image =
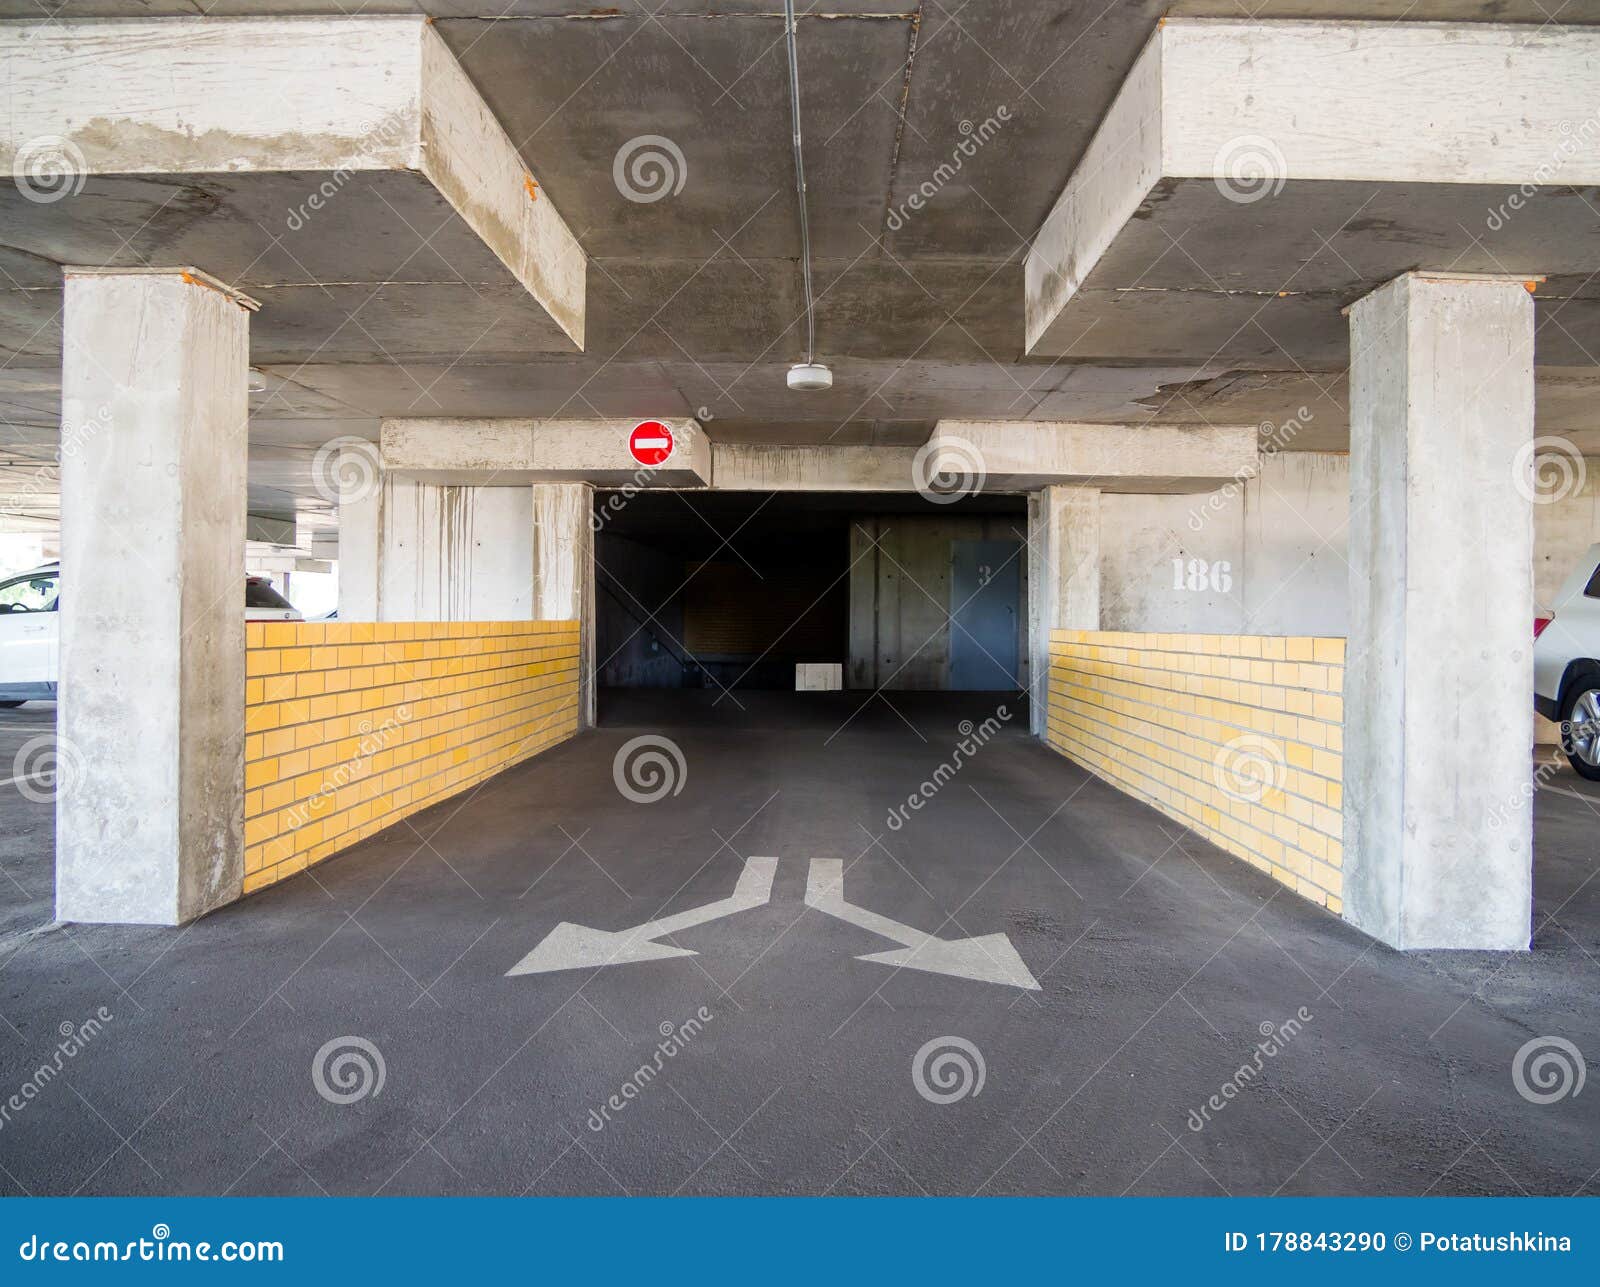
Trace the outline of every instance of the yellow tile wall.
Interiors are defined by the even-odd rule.
[[[282,879],[571,736],[577,730],[579,634],[577,622],[253,623],[247,624],[245,795],[246,893]]]
[[[1088,769],[1336,913],[1342,912],[1343,694],[1345,639],[1333,638],[1057,631],[1053,633],[1047,736],[1052,746]]]

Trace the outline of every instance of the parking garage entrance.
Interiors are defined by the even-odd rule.
[[[1022,497],[975,496],[940,504],[915,494],[670,491],[633,494],[597,492],[595,554],[596,668],[602,722],[608,694],[627,689],[788,690],[799,688],[899,691],[1019,691],[1027,686],[1026,583],[1027,511]]]

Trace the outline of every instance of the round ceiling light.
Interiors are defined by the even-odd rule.
[[[789,389],[797,391],[817,391],[831,388],[833,381],[831,370],[824,364],[807,362],[792,365],[787,374],[787,382]]]

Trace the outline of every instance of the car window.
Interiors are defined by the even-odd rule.
[[[33,612],[55,611],[58,606],[58,573],[47,573],[15,578],[0,585],[0,613]]]
[[[251,577],[247,580],[246,597],[246,608],[293,610],[293,606],[289,601],[275,591],[268,581]]]

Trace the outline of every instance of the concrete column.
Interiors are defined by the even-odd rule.
[[[338,601],[340,620],[366,622],[380,621],[380,575],[384,520],[384,497],[383,475],[376,447],[366,443],[342,449],[335,467],[338,501],[338,552],[339,564]]]
[[[1059,484],[1029,494],[1028,601],[1030,649],[1030,725],[1035,736],[1044,736],[1047,720],[1051,631],[1059,629],[1098,629],[1100,625],[1100,491],[1092,488]]]
[[[248,302],[193,269],[99,271],[65,270],[62,411],[64,424],[103,426],[61,459],[62,563],[59,760],[64,766],[57,801],[57,918],[68,921],[179,924],[236,898],[242,889],[245,652],[243,568],[246,504]]]
[[[1345,914],[1358,927],[1397,948],[1526,949],[1531,917],[1532,526],[1530,494],[1518,475],[1519,453],[1533,438],[1533,299],[1518,281],[1409,272],[1351,307],[1351,625],[1345,701]]]
[[[594,488],[588,483],[552,483],[532,486],[533,516],[534,618],[546,620],[576,620],[580,621],[580,723],[586,727],[595,723],[595,592],[593,542]]]
[[[414,482],[385,475],[378,500],[382,538],[379,554],[377,619],[385,621],[465,621],[526,620],[534,617],[529,487],[458,486]]]

